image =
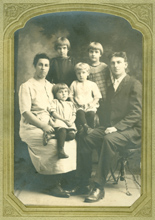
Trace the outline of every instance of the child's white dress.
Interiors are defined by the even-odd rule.
[[[98,99],[102,98],[101,94],[98,87],[96,83],[89,80],[87,80],[83,83],[84,82],[79,82],[77,79],[75,82],[74,80],[70,87],[71,92],[70,97],[73,97],[76,103],[77,102],[82,107],[79,107],[86,111],[95,111],[96,113],[98,106],[99,108],[99,103],[98,103],[92,107],[87,107],[89,103],[91,103],[94,99],[98,98]]]
[[[55,112],[59,114],[63,119],[68,120],[70,121],[72,117],[76,115],[76,109],[74,105],[71,101],[63,101],[55,99],[53,100],[52,100],[50,112]],[[56,120],[55,118],[53,127],[63,127],[63,128],[76,130],[75,122],[71,127],[69,127],[67,126],[66,123],[61,120],[57,119]]]

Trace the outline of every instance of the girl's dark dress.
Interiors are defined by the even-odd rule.
[[[75,60],[73,58],[69,57],[64,58],[58,57],[51,59],[51,64],[49,72],[46,78],[46,79],[52,83],[56,84],[57,83],[64,83],[70,86],[70,85],[76,78],[74,70],[75,62]]]

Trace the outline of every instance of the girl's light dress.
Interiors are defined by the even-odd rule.
[[[69,120],[73,119],[71,118],[76,115],[76,109],[74,105],[71,101],[63,101],[55,99],[54,99],[51,104],[51,108],[50,110],[51,112],[55,112],[59,114],[63,119],[71,121]],[[62,127],[67,129],[71,129],[76,131],[76,128],[75,123],[70,127],[67,126],[66,123],[61,120],[57,119],[56,118],[54,122],[54,127],[56,128],[58,127]]]

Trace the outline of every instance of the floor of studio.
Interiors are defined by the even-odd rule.
[[[14,193],[17,198],[25,205],[61,206],[130,206],[139,198],[141,193],[141,189],[135,182],[131,174],[127,173],[126,178],[129,190],[131,194],[130,196],[126,195],[126,189],[124,181],[119,181],[118,184],[114,184],[114,182],[112,178],[108,181],[105,187],[105,197],[101,200],[95,203],[85,203],[84,201],[85,195],[70,196],[70,198],[61,198],[53,196],[50,194],[53,183],[50,176],[41,175],[36,172],[31,163],[29,157],[25,158],[21,156],[19,159],[18,156],[15,160],[15,178]],[[137,174],[136,177],[139,183],[140,181],[140,175]]]

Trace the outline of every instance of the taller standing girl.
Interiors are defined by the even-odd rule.
[[[46,79],[52,83],[64,83],[70,86],[70,85],[75,78],[75,74],[73,74],[74,70],[75,62],[75,60],[69,56],[68,57],[68,53],[70,49],[70,43],[68,39],[64,37],[59,37],[56,41],[54,46],[57,53],[57,57],[55,57],[51,60],[51,64],[49,72],[46,78]]]

